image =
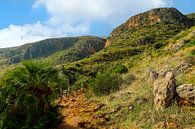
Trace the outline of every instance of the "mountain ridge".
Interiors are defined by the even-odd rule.
[[[131,31],[145,27],[147,27],[159,24],[169,25],[180,26],[180,28],[188,28],[194,25],[195,25],[195,21],[192,19],[184,15],[176,9],[174,8],[155,8],[143,13],[140,13],[134,16],[133,16],[129,19],[123,24],[115,28],[111,33],[106,42],[106,43],[105,47],[109,47],[114,41],[111,41],[116,37],[122,33],[129,30],[130,31]]]
[[[81,76],[87,75],[85,76],[92,75],[93,75],[99,71],[99,72],[104,71],[113,67],[118,64],[118,62],[122,63],[123,62],[129,62],[128,67],[129,68],[133,67],[138,61],[144,58],[148,55],[154,56],[160,54],[160,51],[170,43],[170,40],[183,31],[185,31],[189,29],[194,24],[191,24],[192,21],[181,13],[179,13],[179,17],[181,14],[181,16],[190,20],[189,25],[185,23],[182,27],[179,19],[178,23],[163,23],[165,22],[160,23],[156,23],[151,25],[135,27],[126,28],[124,27],[127,22],[114,29],[111,33],[106,42],[105,48],[99,52],[85,59],[74,62],[73,63],[65,64],[64,69],[65,73],[69,74],[69,71],[73,76],[74,72],[72,74],[72,70],[73,68],[75,72],[75,76],[76,76],[81,73],[83,74]],[[169,9],[168,7],[168,10],[173,10],[177,12],[178,13],[176,9],[171,8]],[[154,9],[157,10],[161,10],[162,8],[158,9]],[[166,53],[164,51],[164,49],[162,53]],[[149,10],[147,13],[150,12]]]
[[[22,60],[35,59],[45,57],[47,57],[59,51],[60,51],[71,48],[72,47],[76,44],[82,44],[82,42],[88,41],[88,46],[89,45],[94,46],[94,50],[98,51],[104,47],[104,41],[105,39],[93,36],[82,36],[80,37],[72,37],[54,38],[48,39],[31,43],[30,43],[23,45],[17,47],[5,48],[0,49],[0,63],[2,59],[3,60],[2,63],[11,64],[18,63],[22,61]],[[98,48],[97,45],[92,45],[96,43],[100,45],[99,46]],[[89,43],[90,40],[91,43]],[[97,48],[97,49],[95,48],[96,46]],[[7,61],[4,60],[8,59],[7,60]]]

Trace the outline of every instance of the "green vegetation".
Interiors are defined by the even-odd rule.
[[[24,45],[19,47],[10,48],[0,49],[0,65],[7,64],[11,64],[18,63],[24,60],[35,59],[45,58],[47,59],[45,60],[50,60],[51,62],[56,64],[56,65],[61,63],[70,62],[81,59],[95,53],[103,48],[105,43],[105,39],[100,38],[91,36],[85,36],[81,37],[63,38],[49,39],[29,44]],[[52,56],[51,57],[47,58],[48,56]]]
[[[121,31],[119,36],[117,31],[112,32],[112,36],[107,39],[111,42],[112,42],[110,46],[95,54],[94,55],[79,61],[67,64],[65,64],[64,69],[66,73],[71,71],[71,76],[75,76],[74,80],[75,82],[81,78],[83,77],[87,77],[96,71],[97,72],[105,72],[114,67],[120,64],[127,67],[129,70],[129,68],[133,68],[138,62],[147,57],[153,57],[160,56],[167,53],[168,52],[163,50],[163,49],[168,43],[169,45],[169,40],[179,33],[180,32],[188,28],[188,27],[172,24],[157,23],[157,24],[141,27],[127,29],[126,31]],[[115,70],[110,72],[126,72],[125,68],[124,69],[120,66],[117,66],[120,68],[114,68]],[[121,69],[125,70],[125,71],[120,71],[120,69]],[[123,29],[119,27],[118,32],[120,28],[122,30],[124,29],[123,27]],[[77,65],[80,67],[75,67]]]
[[[121,124],[124,128],[128,128],[132,126],[132,128],[144,128],[148,129],[161,122],[165,121],[174,123],[181,128],[193,126],[193,113],[188,110],[183,110],[175,104],[171,107],[162,112],[156,112],[153,106],[152,85],[150,78],[150,72],[155,71],[160,71],[163,69],[172,69],[177,67],[183,62],[193,64],[194,60],[194,32],[195,28],[193,27],[189,28],[192,24],[187,25],[178,23],[161,23],[161,22],[143,26],[128,28],[128,21],[114,30],[108,38],[109,46],[101,51],[87,58],[71,63],[65,65],[63,71],[74,77],[73,84],[79,82],[82,78],[89,79],[98,73],[108,73],[112,76],[112,73],[119,73],[122,81],[120,89],[116,88],[116,92],[106,91],[110,88],[104,89],[104,79],[107,75],[96,78],[89,85],[96,95],[102,97],[94,97],[108,106],[100,112],[111,112],[121,106],[121,109],[117,113],[110,113],[111,121],[117,125]],[[177,77],[177,81],[181,84],[190,83],[194,84],[195,76],[193,75],[194,67],[192,66],[190,70],[182,71]],[[140,103],[138,98],[142,98],[148,100]],[[112,87],[111,83],[105,83],[108,87]],[[129,105],[133,105],[133,109],[129,110]],[[169,117],[176,114],[176,118],[171,118]],[[128,70],[126,74],[126,70],[122,71],[127,68]]]
[[[98,96],[107,95],[120,89],[119,88],[121,82],[121,78],[117,75],[112,74],[108,73],[104,74],[105,73],[98,73],[96,77],[97,78],[92,79],[90,84],[92,91],[93,89],[94,94]]]
[[[111,69],[111,72],[120,74],[128,72],[128,70],[126,66],[120,64],[115,66]]]
[[[188,18],[172,8],[165,12],[161,12],[167,9],[157,9],[148,14],[147,12],[137,16],[137,18],[128,20],[126,23],[116,28],[108,38],[106,48],[104,48],[105,43],[105,39],[94,37],[89,37],[65,38],[45,40],[34,44],[30,44],[15,48],[0,49],[0,65],[3,66],[0,74],[0,129],[39,129],[50,128],[56,125],[60,117],[56,110],[55,99],[61,97],[62,91],[68,89],[76,91],[84,88],[87,94],[90,99],[94,98],[106,104],[99,112],[109,115],[110,123],[125,128],[139,128],[152,129],[154,126],[164,122],[171,123],[178,128],[187,128],[194,124],[193,112],[194,108],[190,109],[181,108],[175,103],[172,107],[168,108],[163,111],[155,111],[153,104],[153,77],[151,77],[151,73],[160,71],[165,69],[167,70],[174,69],[177,73],[176,79],[177,85],[184,84],[195,83],[195,66],[195,51],[194,47],[195,43],[195,28],[191,15]],[[26,62],[22,64],[14,65],[5,68],[3,65],[8,62],[13,63],[32,58],[39,59],[50,62],[55,66],[48,66],[47,64],[34,61]],[[61,73],[53,67],[56,67],[62,71]]]
[[[44,63],[36,62],[33,61],[23,62],[23,66],[19,67],[8,73],[4,77],[1,81],[0,88],[0,128],[3,129],[44,129],[52,127],[57,125],[59,121],[59,115],[57,112],[57,107],[54,105],[52,103],[57,96],[58,98],[58,92],[66,88],[66,87],[63,77],[61,77],[58,71],[50,66]]]

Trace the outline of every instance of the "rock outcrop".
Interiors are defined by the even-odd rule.
[[[195,105],[195,85],[191,84],[184,84],[182,85],[177,87],[176,90],[176,91],[178,95],[180,100],[184,100],[187,101],[187,102],[192,104]]]
[[[146,25],[150,25],[161,22],[178,24],[177,23],[185,25],[192,24],[192,20],[190,19],[186,16],[179,12],[177,9],[173,8],[156,8],[158,9],[153,9],[147,12],[139,14],[130,18],[127,23],[128,27],[134,27]]]
[[[127,35],[128,35],[125,39],[129,39],[132,38],[129,34],[130,32],[131,34],[134,30],[139,29],[142,27],[152,26],[155,25],[162,26],[165,24],[170,26],[175,25],[185,28],[187,28],[192,26],[195,24],[194,20],[184,15],[176,9],[174,8],[156,8],[143,13],[141,13],[132,17],[125,23],[114,29],[111,33],[106,42],[105,47],[108,48],[111,44],[116,43],[115,39],[121,39],[122,36]],[[152,42],[150,37],[143,39],[139,39],[138,42],[145,42],[143,43]],[[164,31],[165,29],[165,28],[164,29],[158,31]],[[180,44],[177,46],[175,47],[180,47]],[[126,33],[128,34],[123,34]],[[122,41],[124,41],[123,39]]]
[[[154,94],[154,105],[157,110],[169,107],[172,103],[175,97],[176,91],[175,77],[173,73],[169,71],[164,71],[166,72],[160,72],[158,76],[154,82],[153,92]]]

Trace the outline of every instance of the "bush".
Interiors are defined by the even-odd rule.
[[[120,82],[121,84],[121,79],[118,75],[106,73],[107,74],[102,73],[98,73],[96,77],[97,78],[92,79],[90,83],[91,85],[92,91],[93,89],[94,94],[98,96],[107,95],[118,90],[119,90]]]
[[[113,67],[111,71],[114,73],[119,73],[120,74],[128,72],[128,70],[126,66],[122,65],[115,65],[117,66]]]
[[[4,79],[0,80],[1,84],[0,85],[0,129],[44,129],[52,127],[57,125],[59,119],[59,115],[57,111],[57,107],[51,104],[55,99],[56,94],[60,90],[61,92],[64,84],[65,84],[63,79],[57,70],[46,64],[38,62],[31,61],[29,62],[24,62],[22,67],[17,68],[5,75]]]
[[[195,41],[193,40],[189,42],[185,45],[188,47],[192,47],[195,46]]]

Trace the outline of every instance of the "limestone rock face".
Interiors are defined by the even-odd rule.
[[[154,98],[154,105],[157,110],[165,108],[170,106],[173,101],[175,97],[176,92],[175,77],[173,73],[171,72],[163,72],[159,73],[159,74],[157,78],[154,82],[153,88]]]
[[[181,99],[187,100],[189,102],[193,104],[195,104],[195,85],[191,84],[184,84],[176,88],[176,91],[178,95]]]
[[[151,25],[155,23],[163,22],[178,23],[186,25],[187,24],[192,23],[192,20],[187,17],[178,11],[177,9],[173,8],[156,8],[158,9],[153,9],[147,12],[139,14],[130,18],[128,21],[128,27],[133,27],[145,25]]]

